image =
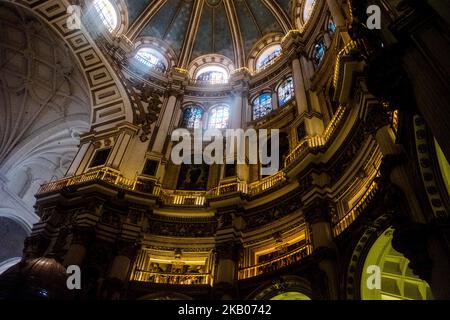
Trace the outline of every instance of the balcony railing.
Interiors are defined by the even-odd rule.
[[[248,187],[246,182],[240,181],[240,180],[236,178],[236,180],[231,182],[227,182],[216,187],[210,190],[208,193],[209,196],[219,196],[238,192],[246,194],[248,191]]]
[[[153,272],[136,270],[133,277],[134,281],[144,282],[148,282],[160,284],[185,285],[206,285],[210,283],[211,274],[189,274],[167,273]]]
[[[355,221],[358,216],[363,212],[376,195],[379,189],[379,184],[375,181],[373,181],[368,189],[364,195],[355,206],[344,215],[337,220],[334,224],[333,229],[334,236],[338,236],[340,234]]]
[[[83,174],[48,183],[41,186],[37,194],[40,195],[60,190],[66,187],[70,186],[83,184],[89,182],[96,182],[101,181],[128,190],[149,194],[159,198],[165,205],[184,205],[203,206],[206,202],[207,196],[218,196],[238,192],[253,196],[275,187],[286,181],[287,176],[285,171],[280,171],[274,175],[265,178],[259,181],[248,184],[245,182],[237,181],[221,185],[209,191],[196,191],[164,190],[156,180],[139,177],[135,179],[130,179],[123,177],[119,171],[107,167],[103,167]],[[311,150],[325,146],[330,140],[341,123],[347,108],[340,106],[336,113],[324,132],[321,136],[309,137],[304,138],[290,153],[285,160],[285,167],[287,167],[295,161],[303,157]]]
[[[171,190],[167,190],[161,189],[159,196],[162,202],[166,205],[174,205],[197,206],[203,206],[206,201],[206,191],[191,191]]]
[[[312,245],[306,244],[284,255],[263,263],[252,266],[241,268],[239,271],[239,279],[244,279],[252,277],[269,272],[273,272],[286,267],[301,260],[312,253]]]
[[[247,194],[254,195],[267,190],[273,187],[279,183],[286,180],[285,172],[281,172],[257,182],[248,185],[244,182],[238,181],[221,185],[208,191],[194,191],[172,190],[163,189],[160,184],[153,180],[140,177],[136,179],[128,179],[122,176],[119,171],[106,167],[95,170],[79,175],[52,182],[42,185],[36,195],[41,195],[61,190],[69,186],[79,185],[91,182],[103,182],[128,190],[149,194],[159,198],[162,203],[166,205],[185,206],[204,206],[208,196],[220,196],[236,192]]]
[[[357,48],[357,43],[354,41],[350,41],[339,51],[337,55],[336,60],[333,78],[333,85],[335,89],[337,87],[341,72],[342,67],[342,58],[350,54],[351,50]]]
[[[255,195],[263,192],[270,189],[279,184],[285,181],[286,181],[286,174],[284,171],[280,171],[274,175],[266,177],[259,181],[252,183],[248,185],[248,194],[253,195]]]
[[[291,164],[298,159],[303,158],[307,153],[316,148],[320,148],[326,145],[330,140],[333,136],[337,129],[341,124],[343,119],[346,112],[346,107],[340,106],[325,130],[322,135],[318,136],[308,136],[301,140],[293,150],[288,155],[285,160],[285,167],[287,167]]]

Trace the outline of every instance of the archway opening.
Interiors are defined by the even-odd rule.
[[[432,296],[430,288],[428,284],[413,273],[413,272],[408,266],[409,260],[392,247],[393,229],[389,228],[377,239],[370,249],[365,261],[361,281],[361,300],[431,300]],[[377,276],[381,277],[377,281]]]

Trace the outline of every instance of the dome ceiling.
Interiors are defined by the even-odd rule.
[[[291,16],[291,0],[161,0],[127,0],[130,30],[128,36],[132,40],[142,37],[150,37],[161,39],[171,47],[179,58],[183,55],[183,63],[179,65],[185,65],[199,56],[214,53],[223,55],[229,58],[238,66],[242,66],[256,42],[268,34],[273,33],[285,34],[288,30],[292,29]],[[187,46],[190,53],[183,53]],[[193,33],[194,37],[190,37]]]

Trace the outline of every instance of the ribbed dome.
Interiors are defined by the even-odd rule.
[[[238,59],[244,61],[258,41],[268,34],[276,34],[283,35],[293,28],[293,14],[292,1],[288,0],[155,0],[127,0],[128,22],[128,30],[127,35],[132,41],[144,37],[150,37],[162,40],[171,47],[177,56],[188,56],[184,62],[188,63],[201,56],[212,53],[224,55],[233,61],[235,65],[239,65]],[[183,53],[186,47],[192,48],[192,53]]]
[[[13,299],[17,298],[22,299],[64,299],[69,297],[70,293],[66,285],[67,276],[65,268],[58,262],[55,259],[42,257],[41,258],[23,261],[7,270],[4,274],[0,276],[0,299]]]

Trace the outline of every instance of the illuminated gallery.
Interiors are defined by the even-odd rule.
[[[450,81],[450,7],[446,1],[410,0],[83,0],[70,2],[59,0],[0,1],[0,240],[0,299],[161,300],[419,300],[450,299]],[[173,159],[180,132],[189,140],[213,130],[217,138],[183,147],[184,162]],[[227,130],[256,133],[230,148],[209,150],[209,143],[225,143]],[[207,152],[223,162],[200,161]],[[272,161],[258,157],[255,141]]]

